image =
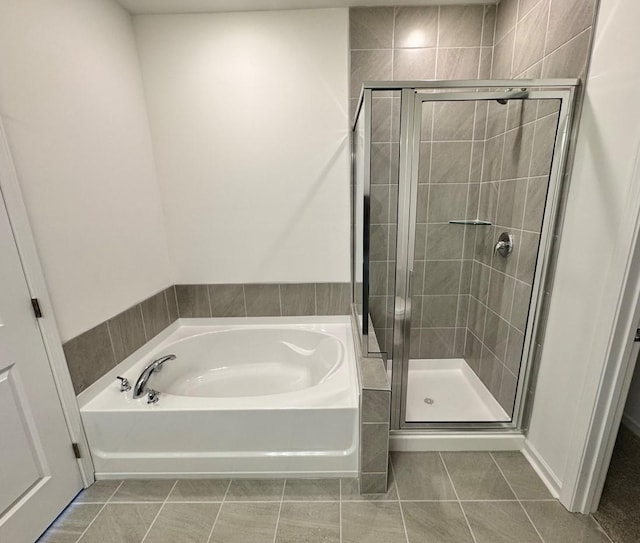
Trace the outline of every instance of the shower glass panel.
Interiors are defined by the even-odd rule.
[[[363,316],[361,328],[363,351],[387,359],[392,383],[392,430],[419,429],[517,430],[521,426],[528,372],[557,207],[557,197],[565,161],[576,80],[520,80],[516,81],[474,81],[388,82],[364,84],[353,134],[354,176],[354,302]]]
[[[414,160],[417,186],[416,211],[412,226],[415,230],[411,283],[411,311],[405,407],[405,422],[445,423],[511,422],[521,364],[527,319],[560,109],[560,99],[512,99],[503,104],[494,99],[476,100],[475,94],[457,95],[455,100],[418,94],[416,98]],[[511,252],[494,250],[503,231],[512,244]]]

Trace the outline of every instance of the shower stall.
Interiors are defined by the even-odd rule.
[[[518,431],[523,424],[532,361],[568,145],[577,80],[450,81],[380,82],[363,84],[352,130],[353,252],[353,301],[358,317],[362,352],[385,359],[391,386],[391,431],[400,432],[412,429]]]

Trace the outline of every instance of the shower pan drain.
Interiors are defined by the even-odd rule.
[[[425,398],[424,399],[424,403],[429,404],[427,405],[432,405],[434,404],[434,400],[431,398],[427,397]]]

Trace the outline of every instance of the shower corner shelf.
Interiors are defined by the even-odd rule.
[[[452,220],[448,220],[449,224],[471,225],[472,226],[490,226],[493,224],[489,221],[481,220],[477,219],[473,220],[457,219]]]

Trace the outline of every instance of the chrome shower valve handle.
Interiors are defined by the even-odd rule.
[[[512,234],[507,232],[503,232],[498,239],[498,241],[494,247],[494,255],[499,255],[505,258],[509,256],[513,251],[514,245],[513,238]]]

